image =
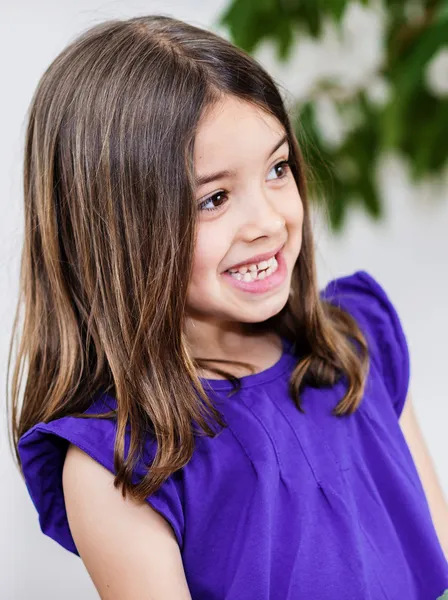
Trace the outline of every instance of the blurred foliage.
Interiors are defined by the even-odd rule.
[[[374,219],[382,217],[382,204],[376,176],[377,159],[386,151],[394,150],[407,159],[413,179],[417,181],[428,175],[440,174],[446,163],[448,140],[448,94],[437,94],[428,87],[425,72],[430,61],[443,48],[448,48],[448,0],[430,0],[425,2],[394,0],[383,0],[381,6],[385,14],[384,31],[384,58],[374,75],[383,79],[389,90],[388,96],[383,103],[373,102],[363,86],[338,96],[338,80],[321,81],[319,90],[314,89],[310,97],[298,100],[291,116],[311,174],[309,185],[312,199],[326,203],[331,226],[336,232],[342,229],[349,204],[353,202],[360,203]],[[333,19],[339,29],[349,0],[233,0],[220,16],[217,24],[227,30],[232,42],[250,53],[254,54],[261,42],[269,40],[273,43],[279,61],[287,61],[302,32],[318,39],[322,35],[324,20]],[[355,126],[350,128],[339,145],[328,144],[319,128],[316,116],[316,93],[330,97],[340,115],[352,110],[358,114]],[[359,2],[367,7],[379,4],[366,0]]]

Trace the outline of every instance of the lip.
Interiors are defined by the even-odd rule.
[[[243,261],[233,265],[229,266],[226,270],[227,271],[230,269],[237,269],[243,265],[252,264],[257,264],[274,256],[278,254],[285,244],[285,242],[275,249],[269,252],[267,252],[253,256]]]
[[[287,280],[288,273],[288,269],[285,258],[281,249],[276,255],[278,265],[277,270],[268,277],[261,280],[257,280],[248,282],[234,278],[230,273],[224,272],[222,276],[229,285],[236,289],[249,295],[245,297],[253,296],[252,298],[263,296],[266,294],[274,293],[283,287],[284,282]]]

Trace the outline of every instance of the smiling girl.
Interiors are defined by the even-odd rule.
[[[102,23],[85,32],[58,56],[41,78],[30,108],[24,164],[25,230],[21,278],[24,307],[23,331],[13,374],[11,424],[19,463],[44,532],[70,552],[80,555],[102,599],[295,600],[407,598],[435,600],[448,586],[446,505],[413,414],[409,392],[410,362],[405,336],[395,309],[377,280],[363,270],[330,282],[323,291],[318,291],[303,160],[285,108],[273,80],[254,59],[214,34],[169,17],[153,16]],[[28,366],[22,398],[20,392],[24,363]]]

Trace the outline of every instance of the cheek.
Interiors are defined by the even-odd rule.
[[[192,280],[196,285],[202,283],[208,278],[218,275],[222,269],[221,263],[226,253],[226,243],[222,233],[216,232],[214,228],[206,225],[212,224],[207,224],[199,228],[196,239],[193,262]]]
[[[298,228],[302,228],[303,218],[303,204],[300,196],[297,189],[295,187],[295,191],[284,205],[283,215],[287,223],[290,227]]]
[[[296,209],[295,214],[298,227],[302,228],[303,222],[304,213],[303,204],[299,196],[299,201],[298,206]]]

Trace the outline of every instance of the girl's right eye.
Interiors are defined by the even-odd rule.
[[[212,211],[218,210],[225,203],[227,196],[226,192],[220,191],[213,195],[208,198],[202,202],[198,205],[199,210]],[[207,207],[207,205],[214,202],[218,204],[215,206],[211,206]]]

